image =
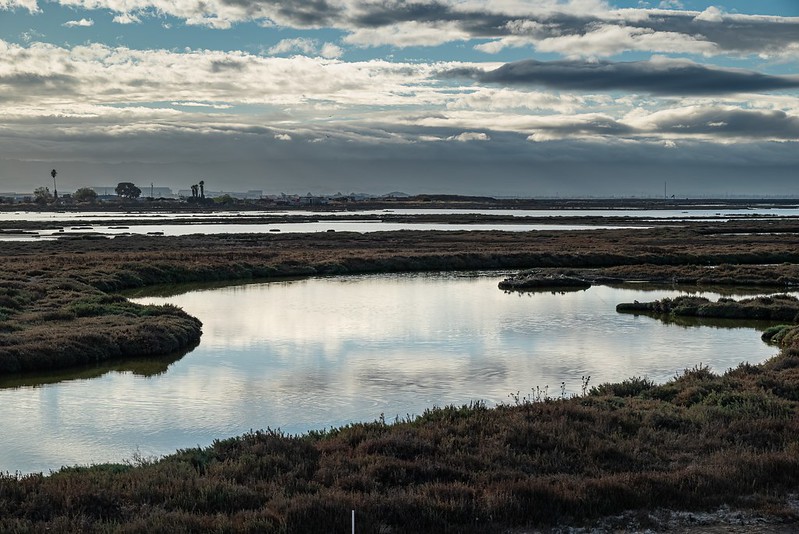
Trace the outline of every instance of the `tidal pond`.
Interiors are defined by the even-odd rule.
[[[584,291],[560,293],[504,293],[496,287],[503,276],[495,273],[434,274],[348,276],[226,286],[181,288],[168,294],[134,297],[136,302],[176,304],[204,321],[202,343],[188,354],[152,361],[121,362],[61,375],[14,377],[0,381],[0,471],[45,471],[67,465],[123,461],[138,456],[161,455],[267,426],[293,433],[363,421],[418,414],[429,407],[483,400],[490,404],[510,402],[509,393],[529,394],[532,388],[546,388],[550,396],[560,397],[562,381],[567,395],[581,392],[581,377],[590,375],[590,385],[644,375],[660,383],[701,362],[719,373],[744,361],[761,362],[778,351],[760,341],[759,325],[744,326],[739,323],[669,324],[650,317],[615,313],[618,302],[648,301],[678,294],[674,289],[592,287]]]

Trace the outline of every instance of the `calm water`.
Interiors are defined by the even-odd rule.
[[[0,234],[0,241],[27,241],[52,238],[60,235],[93,232],[111,236],[127,234],[161,233],[167,235],[282,232],[286,233],[338,231],[362,232],[409,230],[482,230],[526,231],[542,230],[546,231],[612,229],[620,226],[600,226],[557,223],[558,217],[627,217],[635,220],[637,228],[645,228],[648,220],[672,219],[676,222],[687,219],[696,220],[723,220],[746,217],[799,217],[799,209],[791,208],[772,209],[768,208],[719,210],[698,210],[574,209],[537,210],[447,209],[412,209],[345,211],[274,211],[199,213],[127,212],[67,212],[61,213],[41,212],[0,212],[0,221],[50,221],[64,225],[63,230],[44,230],[27,234]],[[350,220],[358,216],[389,215],[429,215],[438,214],[457,215],[474,214],[519,217],[551,217],[552,221],[544,224],[513,223],[515,222],[474,224],[460,223],[456,224]],[[245,222],[258,217],[283,215],[302,216],[334,216],[341,220],[279,223]],[[219,219],[236,218],[236,222],[203,223],[198,220],[210,216]],[[103,221],[129,221],[125,227],[109,226]],[[77,228],[69,227],[69,221],[87,223]],[[186,222],[179,224],[169,223],[166,219],[179,219]]]
[[[422,413],[425,408],[482,399],[491,404],[508,400],[508,393],[548,386],[551,395],[558,396],[564,380],[569,393],[578,392],[582,375],[591,375],[591,385],[642,374],[661,382],[701,362],[721,372],[743,361],[760,362],[777,352],[760,341],[756,329],[669,325],[655,319],[615,313],[619,301],[648,300],[677,294],[672,290],[648,291],[602,287],[565,294],[507,294],[497,289],[498,276],[437,274],[340,277],[203,289],[167,297],[141,297],[137,302],[175,303],[204,321],[202,344],[182,358],[123,363],[64,376],[15,379],[0,383],[0,471],[45,471],[67,465],[120,461],[136,454],[160,455],[255,429],[275,427],[294,433],[360,421]]]
[[[563,209],[541,210],[506,209],[405,209],[362,210],[348,211],[309,211],[305,210],[275,211],[239,211],[206,213],[194,213],[178,212],[174,213],[154,212],[24,212],[0,212],[0,221],[24,220],[29,221],[68,221],[72,220],[99,221],[130,219],[155,219],[164,218],[181,219],[206,218],[210,216],[217,218],[233,217],[240,218],[287,215],[300,216],[332,216],[351,217],[355,215],[380,215],[389,213],[399,215],[457,215],[474,214],[525,217],[626,217],[646,219],[700,217],[737,217],[760,216],[776,217],[799,216],[799,209],[794,207],[784,208],[754,208],[734,209],[659,210],[647,209]]]
[[[271,232],[294,233],[307,233],[333,231],[362,233],[407,230],[427,231],[498,230],[521,232],[539,230],[553,231],[614,229],[627,228],[623,226],[564,224],[534,224],[516,223],[466,224],[395,222],[345,220],[330,221],[257,224],[228,223],[158,224],[131,224],[128,228],[111,227],[96,225],[79,230],[66,227],[63,232],[56,230],[44,230],[37,233],[44,238],[61,235],[94,232],[110,235],[143,234],[158,232],[171,236],[199,234],[207,235],[229,233],[239,234],[244,233],[267,233]],[[637,226],[642,229],[648,226]]]

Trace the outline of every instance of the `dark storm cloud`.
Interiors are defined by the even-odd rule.
[[[450,7],[444,4],[438,3],[389,2],[377,5],[371,5],[361,14],[356,15],[350,19],[359,27],[377,28],[391,25],[396,23],[409,21],[424,22],[451,21],[455,18]]]
[[[692,36],[714,43],[723,51],[733,51],[747,53],[755,53],[763,51],[779,52],[786,43],[799,43],[799,18],[762,17],[737,15],[733,16],[723,16],[721,21],[705,20],[686,13],[675,12],[674,14],[660,14],[639,22],[627,22],[628,26],[651,29],[658,32],[672,32]]]
[[[66,74],[48,74],[26,73],[16,73],[18,74],[0,75],[0,86],[5,85],[15,88],[13,90],[23,91],[28,93],[33,92],[37,94],[44,92],[71,91],[73,87],[77,85],[79,81],[76,77]]]
[[[688,113],[664,114],[662,118],[655,120],[655,128],[660,133],[673,133],[683,135],[709,135],[715,137],[732,137],[767,138],[789,140],[799,140],[799,117],[789,115],[782,111],[768,111],[733,109],[715,109],[711,108],[692,111]]]
[[[243,8],[254,18],[260,18],[263,12],[275,12],[274,19],[281,24],[288,24],[299,27],[335,26],[342,20],[342,8],[331,4],[325,0],[306,0],[302,1],[292,0],[222,0],[222,4]]]
[[[698,37],[717,44],[725,50],[757,51],[777,46],[781,43],[799,41],[799,20],[775,17],[737,16],[720,16],[720,20],[709,20],[690,12],[672,12],[656,11],[645,17],[620,18],[576,15],[568,13],[549,12],[538,15],[519,16],[477,11],[465,11],[444,3],[391,2],[383,4],[368,4],[361,6],[362,14],[349,18],[356,26],[375,28],[408,21],[425,22],[459,22],[464,30],[472,30],[474,37],[503,36],[510,34],[509,23],[521,21],[537,22],[547,29],[550,37],[574,35],[584,35],[605,24],[614,24],[663,32],[672,32]],[[638,13],[647,13],[641,9]]]
[[[381,4],[371,4],[359,13],[348,18],[348,22],[355,28],[364,28],[375,29],[405,22],[414,22],[435,24],[440,23],[455,23],[464,31],[473,37],[482,38],[499,37],[509,35],[510,31],[507,27],[508,23],[517,19],[507,15],[475,11],[465,11],[455,10],[449,5],[438,2],[428,3],[390,2]]]
[[[211,72],[216,73],[227,72],[231,71],[240,72],[246,69],[247,67],[246,63],[240,61],[228,60],[222,60],[220,61],[212,61],[210,68]]]
[[[508,86],[516,85],[541,86],[556,89],[590,91],[621,91],[644,92],[662,95],[714,95],[747,92],[757,92],[797,88],[799,84],[799,77],[775,76],[750,71],[713,68],[685,61],[673,61],[667,60],[613,63],[609,62],[559,61],[545,62],[526,60],[506,64],[490,72],[477,69],[455,69],[442,73],[442,77],[468,77],[483,83],[490,83]]]

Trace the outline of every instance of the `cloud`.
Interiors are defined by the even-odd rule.
[[[290,39],[284,39],[280,41],[275,45],[269,48],[267,51],[270,55],[276,55],[294,52],[298,52],[309,55],[316,53],[317,49],[317,45],[314,40],[306,38],[294,38]]]
[[[723,13],[718,7],[710,6],[695,17],[694,21],[699,22],[722,23],[724,20]]]
[[[666,95],[709,95],[794,89],[799,87],[799,76],[774,76],[751,71],[705,66],[686,60],[657,58],[649,61],[623,62],[616,63],[603,61],[590,62],[565,60],[546,62],[527,60],[506,64],[494,70],[462,69],[441,73],[445,77],[470,77],[478,82],[514,86],[543,86],[548,88],[587,91],[627,91]]]
[[[171,106],[184,107],[190,107],[220,109],[229,109],[233,107],[225,104],[207,103],[203,102],[183,101],[177,101],[175,102],[171,102]]]
[[[354,30],[343,39],[347,43],[367,47],[374,47],[388,45],[398,47],[421,46],[435,46],[454,41],[466,40],[470,38],[469,34],[461,28],[456,23],[444,22],[432,24],[428,22],[404,21],[389,25],[373,28],[359,28]]]
[[[487,141],[491,139],[486,133],[480,132],[463,132],[459,134],[449,137],[446,139],[460,142],[481,141]]]
[[[94,20],[90,19],[83,18],[79,20],[74,20],[68,21],[62,24],[62,26],[71,28],[72,27],[90,27],[94,25]]]
[[[281,40],[275,45],[267,49],[267,53],[271,55],[277,55],[295,53],[299,53],[311,56],[320,56],[329,59],[339,58],[343,54],[343,50],[338,46],[333,43],[325,42],[320,46],[319,41],[313,39],[300,37]]]
[[[635,117],[629,121],[631,125],[645,131],[666,135],[671,134],[678,135],[684,138],[689,136],[697,138],[716,139],[721,138],[752,139],[756,138],[789,141],[799,140],[799,117],[782,111],[749,110],[733,108],[693,106],[659,111],[642,117]]]
[[[132,24],[136,24],[141,23],[141,19],[137,16],[131,13],[123,12],[113,18],[112,22],[123,25]]]
[[[46,105],[52,102],[41,97],[45,94],[62,92],[64,97],[80,102],[128,104],[138,102],[184,102],[188,97],[194,102],[285,106],[326,104],[325,111],[333,104],[365,106],[439,102],[445,98],[433,87],[430,77],[435,67],[429,64],[395,63],[379,60],[346,63],[333,59],[299,56],[291,58],[267,57],[236,51],[191,50],[182,52],[163,50],[138,50],[94,44],[68,48],[40,43],[22,46],[0,41],[0,75],[7,97],[18,104]]]
[[[454,96],[451,102],[447,102],[447,109],[464,109],[488,111],[517,110],[521,112],[526,111],[552,111],[562,113],[573,113],[578,110],[590,106],[597,106],[609,103],[610,98],[601,96],[595,96],[587,97],[570,94],[558,94],[550,92],[532,91],[522,91],[505,88],[498,89],[490,88],[478,88],[471,92]]]
[[[38,5],[36,0],[0,0],[0,10],[14,10],[17,8],[27,9],[30,13],[38,13],[41,11]]]
[[[507,87],[475,84],[473,80],[501,69],[480,70],[478,64],[371,61],[348,62],[316,56],[270,57],[239,51],[187,50],[139,50],[95,44],[67,47],[41,43],[21,45],[0,41],[0,157],[34,161],[55,159],[126,163],[144,167],[178,161],[211,162],[212,155],[235,167],[258,158],[257,168],[274,159],[293,161],[307,173],[327,175],[327,167],[341,165],[336,176],[345,177],[359,164],[380,177],[380,164],[391,167],[404,158],[415,162],[396,165],[411,172],[445,172],[448,165],[462,169],[515,158],[529,163],[528,151],[548,151],[567,161],[587,161],[602,155],[597,146],[638,146],[680,152],[699,142],[704,146],[777,142],[796,148],[799,97],[788,95],[722,96],[706,93],[680,99],[648,95],[602,94],[609,83],[589,76],[579,92],[530,89],[526,82]],[[667,66],[696,64],[659,60],[637,64],[593,63],[594,67],[612,80],[628,80],[623,87],[654,85],[651,72],[661,76]],[[585,77],[586,62],[555,61],[553,79],[559,80],[560,69]],[[451,73],[466,74],[463,85]],[[779,152],[783,162],[797,156]],[[691,77],[701,77],[708,73],[690,71]],[[286,173],[295,173],[295,167],[286,163]],[[339,155],[351,164],[335,163]]]
[[[344,52],[342,48],[332,43],[328,42],[324,43],[319,51],[320,55],[325,58],[330,59],[338,58],[342,56]]]
[[[663,180],[668,180],[670,190],[680,195],[737,192],[785,194],[795,181],[798,143],[745,142],[731,147],[701,140],[675,140],[671,149],[663,138],[636,142],[597,140],[563,139],[534,144],[514,134],[491,133],[491,143],[429,142],[398,144],[370,144],[332,137],[321,143],[306,143],[309,133],[290,133],[296,142],[285,142],[274,137],[276,131],[248,134],[233,130],[225,132],[180,129],[133,132],[115,137],[97,137],[75,128],[71,136],[37,137],[16,142],[6,136],[0,137],[0,171],[12,181],[3,183],[9,190],[30,191],[38,178],[16,181],[18,177],[41,176],[43,150],[49,168],[56,167],[65,181],[95,177],[96,182],[107,183],[119,175],[148,184],[155,176],[175,189],[195,182],[198,174],[233,189],[262,189],[269,193],[333,193],[339,190],[383,193],[393,190],[471,194],[544,195],[662,194]],[[458,134],[458,130],[434,129],[428,134],[443,139]]]
[[[569,57],[598,57],[610,56],[629,51],[655,51],[667,53],[690,53],[711,55],[717,53],[717,45],[704,39],[675,32],[656,31],[650,28],[632,27],[614,24],[603,24],[592,27],[587,33],[548,37],[532,43],[539,52],[553,52]]]
[[[701,12],[682,9],[678,1],[664,0],[659,9],[639,8],[617,9],[600,0],[545,0],[534,2],[483,0],[441,0],[376,2],[372,0],[316,0],[301,2],[290,0],[138,0],[59,0],[65,6],[95,10],[104,9],[116,14],[115,20],[120,23],[140,21],[142,17],[169,16],[182,19],[188,24],[227,28],[237,23],[252,21],[261,25],[300,29],[331,28],[345,32],[344,42],[360,46],[434,46],[447,42],[479,40],[475,45],[482,51],[495,53],[502,48],[524,46],[571,56],[606,56],[629,50],[659,53],[675,52],[714,55],[729,53],[743,55],[754,54],[772,57],[799,57],[799,18],[726,13],[713,6]],[[28,9],[39,9],[33,0],[0,0],[0,7],[22,6]]]
[[[25,31],[20,34],[20,40],[25,43],[29,43],[37,39],[45,38],[45,35],[33,29],[28,29],[30,30]]]

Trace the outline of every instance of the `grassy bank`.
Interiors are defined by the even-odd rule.
[[[96,363],[115,358],[167,354],[181,350],[198,343],[201,333],[201,322],[173,306],[143,306],[131,303],[121,296],[107,294],[86,283],[70,277],[45,278],[40,275],[27,279],[6,279],[0,289],[0,373],[15,373],[46,370]]]

